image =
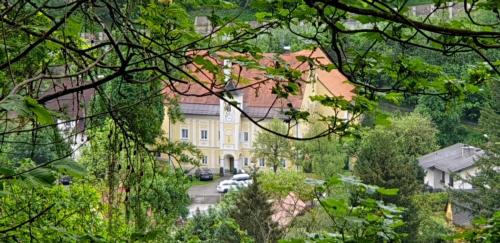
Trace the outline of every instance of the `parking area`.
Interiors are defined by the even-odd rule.
[[[218,183],[223,180],[230,179],[232,176],[225,176],[220,178],[219,178],[208,183],[201,185],[195,185],[191,187],[188,191],[188,193],[191,199],[191,205],[188,206],[190,213],[188,214],[192,215],[197,209],[201,211],[206,211],[210,206],[214,205],[220,201],[223,195],[217,192],[216,188]]]

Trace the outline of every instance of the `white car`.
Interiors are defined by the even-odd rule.
[[[239,190],[238,189],[241,185],[237,181],[229,180],[222,180],[217,186],[217,188],[216,188],[219,193],[224,193],[235,190]]]
[[[249,185],[253,182],[250,176],[251,175],[245,174],[236,174],[238,175],[234,175],[231,180],[235,181],[240,185],[245,187]]]

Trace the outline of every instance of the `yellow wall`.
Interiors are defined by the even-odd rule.
[[[190,142],[199,148],[204,155],[208,157],[208,164],[202,165],[211,168],[215,171],[218,171],[220,164],[220,159],[224,158],[224,151],[221,147],[220,139],[222,139],[223,146],[233,144],[237,138],[231,136],[238,127],[236,123],[223,123],[225,137],[219,139],[220,125],[219,116],[186,115],[183,122],[169,123],[168,111],[165,111],[165,118],[162,127],[167,137],[174,141],[181,141],[181,129],[186,128],[189,132],[189,138],[183,141]],[[253,166],[252,160],[258,166],[258,160],[252,154],[252,144],[258,132],[262,130],[245,117],[241,117],[239,125],[240,134],[239,139],[240,139],[238,151],[232,152],[235,160],[240,160],[239,163],[243,168],[244,158],[248,158],[248,166]],[[316,102],[311,102],[309,97],[313,95],[332,95],[321,82],[314,82],[306,85],[303,97],[304,97],[301,109],[306,110],[312,113],[318,113],[327,116],[335,115],[335,111],[331,108],[325,107]],[[294,128],[291,135],[302,137],[307,133],[307,124],[299,124],[298,131]],[[201,138],[201,130],[208,130],[208,140],[202,140]],[[243,141],[241,133],[248,132],[249,141]],[[346,118],[346,111],[339,111],[338,118]],[[288,168],[296,168],[290,161],[286,162]],[[266,120],[261,124],[264,124],[270,120]],[[184,165],[183,168],[189,167],[189,165]],[[161,156],[166,159],[166,155]]]

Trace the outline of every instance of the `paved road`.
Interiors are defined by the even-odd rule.
[[[216,186],[221,180],[225,180],[230,178],[230,176],[226,176],[221,178],[220,178],[209,183],[202,185],[193,186],[187,191],[192,201],[191,205],[188,206],[191,215],[198,209],[201,211],[206,211],[209,207],[214,205],[220,201],[223,195],[216,191]]]

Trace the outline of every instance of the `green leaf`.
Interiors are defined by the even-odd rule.
[[[10,176],[15,174],[15,171],[13,169],[2,167],[0,167],[0,174],[6,176]]]
[[[53,185],[56,180],[56,178],[51,170],[44,168],[38,168],[24,174],[23,177],[25,178],[41,184],[44,185]]]
[[[19,95],[10,95],[12,96],[8,96],[1,104],[0,102],[0,108],[5,110],[8,111],[14,111],[18,113],[25,113],[23,101],[23,97]]]
[[[200,65],[202,68],[203,69],[213,74],[214,74],[218,73],[219,69],[219,67],[206,58],[198,55],[193,58],[193,62],[196,64]]]
[[[70,176],[81,177],[85,176],[87,172],[85,167],[84,167],[78,163],[72,160],[61,160],[53,163],[52,166],[53,167],[62,173],[70,175]]]
[[[378,125],[387,127],[391,125],[390,116],[386,114],[381,112],[377,112],[375,118],[375,124]]]
[[[28,108],[28,110],[34,113],[36,119],[40,124],[45,125],[53,124],[53,118],[49,111],[43,106],[39,104],[36,100],[30,97],[25,97],[24,99],[26,107]]]
[[[328,208],[333,210],[334,213],[341,214],[347,212],[347,204],[345,200],[343,199],[328,198],[328,199],[323,200],[324,205]]]
[[[382,188],[378,188],[377,191],[379,193],[386,196],[396,196],[398,194],[399,190],[400,189],[394,188],[390,189]]]
[[[379,220],[380,218],[380,217],[374,214],[373,214],[369,213],[371,214],[366,215],[365,219],[369,222],[375,222]]]
[[[392,93],[387,93],[384,97],[384,99],[392,103],[396,104],[400,104],[404,99],[403,95],[402,93],[390,92]]]
[[[268,17],[272,16],[272,14],[267,12],[257,12],[255,15],[257,21],[261,22],[265,20]]]
[[[289,93],[294,94],[294,95],[298,93],[300,89],[298,84],[297,83],[293,83],[291,82],[287,84],[286,88]]]

